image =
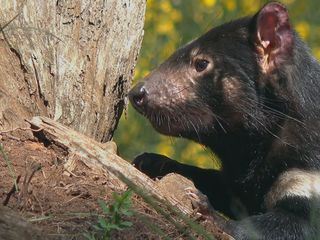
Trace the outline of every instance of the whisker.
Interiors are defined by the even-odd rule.
[[[268,128],[268,127],[259,120],[255,116],[248,112],[245,113],[252,117],[255,121],[261,125],[265,131],[282,142],[282,143],[291,147],[296,148],[296,147],[291,144],[287,142],[283,139],[274,133],[269,129]]]
[[[215,115],[213,115],[219,125],[224,132],[224,133],[228,133],[227,132],[219,120]]]

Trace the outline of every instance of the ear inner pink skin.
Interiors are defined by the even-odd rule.
[[[293,45],[293,32],[292,32],[289,20],[288,13],[285,7],[278,3],[270,4],[261,10],[258,16],[257,21],[257,47],[258,47],[257,51],[260,55],[262,68],[266,73],[270,72],[291,56]]]

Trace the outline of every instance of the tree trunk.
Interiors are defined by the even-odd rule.
[[[20,0],[0,0],[1,12],[0,23],[2,27],[2,35],[0,39],[0,129],[6,129],[15,127],[21,124],[25,118],[30,118],[35,115],[47,116],[67,125],[78,131],[103,142],[110,140],[116,127],[119,118],[125,105],[124,98],[129,89],[143,35],[143,26],[146,0],[99,0],[95,1],[83,0],[60,0],[54,1]]]

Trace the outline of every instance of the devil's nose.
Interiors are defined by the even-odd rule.
[[[130,90],[129,95],[130,102],[137,108],[141,108],[142,107],[146,104],[147,100],[147,92],[146,90],[143,82],[139,82],[134,88]]]

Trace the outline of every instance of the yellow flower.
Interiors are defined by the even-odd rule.
[[[234,11],[236,8],[236,1],[234,0],[227,0],[223,2],[225,3],[224,4],[227,10],[230,11]]]
[[[196,160],[196,164],[198,167],[205,168],[212,168],[213,166],[212,167],[212,162],[210,162],[210,158],[209,160],[208,156],[202,155],[198,155],[200,156],[197,156]]]
[[[146,77],[150,72],[149,70],[143,70],[142,73],[142,77]]]
[[[315,56],[319,61],[320,59],[320,47],[315,47],[313,50],[313,52]]]
[[[206,7],[212,7],[216,4],[216,0],[201,0],[202,4]]]
[[[244,1],[241,1],[244,13],[245,14],[250,14],[254,13],[259,9],[260,5],[260,1],[246,0],[242,0]]]
[[[307,22],[301,21],[303,22],[300,22],[296,25],[296,29],[297,31],[304,40],[308,38],[310,34],[310,26]]]
[[[164,49],[161,54],[162,55],[160,55],[162,59],[165,59],[169,57],[176,49],[176,45],[174,41],[169,42],[171,41],[169,41],[164,47]]]
[[[156,148],[158,153],[169,157],[172,157],[174,153],[174,149],[173,149],[172,145],[168,144],[168,142],[166,141],[161,141],[157,146]]]
[[[139,78],[141,75],[141,69],[138,67],[136,67],[134,71],[134,78]]]
[[[168,34],[174,30],[174,25],[172,21],[164,21],[162,22],[161,22],[157,25],[156,30],[159,34]]]
[[[160,8],[163,12],[168,13],[172,11],[172,6],[171,6],[169,1],[161,1],[160,4]]]
[[[170,13],[170,17],[173,21],[177,22],[181,21],[182,17],[182,16],[181,12],[180,12],[176,10],[172,10],[171,15]]]

